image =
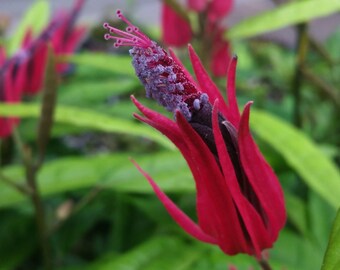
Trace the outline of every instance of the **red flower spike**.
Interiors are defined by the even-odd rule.
[[[218,29],[214,31],[216,32],[213,37],[213,40],[211,52],[211,61],[210,63],[212,74],[216,76],[224,76],[227,72],[228,65],[230,61],[230,49],[229,42],[228,42],[223,38],[224,30],[224,29],[214,26]]]
[[[197,12],[201,12],[206,8],[207,4],[207,0],[188,0],[187,3],[188,7],[192,10],[196,11]]]
[[[162,41],[166,44],[172,46],[177,46],[179,47],[187,44],[192,38],[192,33],[191,26],[189,22],[183,18],[167,4],[163,2],[162,7]]]
[[[87,31],[85,27],[80,27],[75,25],[76,20],[84,4],[85,0],[76,0],[73,8],[69,12],[61,11],[52,19],[51,24],[57,24],[58,26],[53,35],[51,40],[54,51],[57,55],[68,55],[74,53],[85,36]],[[64,73],[68,71],[70,65],[66,63],[58,63],[57,66],[57,71],[60,73]]]
[[[214,0],[208,5],[208,9],[207,13],[208,15],[208,19],[212,22],[214,22],[228,15],[232,9],[234,1],[232,0]]]
[[[0,102],[9,103],[16,103],[20,102],[22,89],[24,84],[24,69],[20,67],[15,69],[15,62],[13,58],[7,59],[6,60],[5,51],[1,46],[0,48]],[[0,117],[0,138],[5,138],[11,135],[13,127],[18,124],[19,120],[18,118],[12,117],[10,118]]]
[[[45,76],[45,71],[47,63],[48,49],[47,43],[43,42],[36,51],[33,52],[26,65],[27,71],[26,80],[25,85],[24,92],[29,95],[34,95],[41,91],[43,89],[43,85]]]
[[[17,52],[14,56],[15,65],[19,68],[25,70],[25,80],[23,90],[24,93],[30,95],[34,95],[38,93],[42,90],[43,85],[45,76],[45,71],[47,63],[47,59],[48,49],[47,45],[56,28],[57,25],[54,23],[48,26],[37,38],[33,38],[30,30],[27,31],[23,40],[22,49]]]
[[[119,12],[119,17],[128,24],[127,32],[103,24],[114,35],[106,34],[104,38],[116,40],[115,46],[133,46],[130,53],[137,76],[145,87],[147,96],[156,100],[160,104],[173,113],[176,120],[174,121],[142,105],[132,96],[132,101],[144,116],[133,114],[136,118],[160,131],[172,141],[183,155],[192,173],[196,186],[196,204],[198,223],[194,222],[167,197],[157,185],[155,181],[133,161],[138,170],[145,176],[159,199],[176,222],[190,235],[201,241],[218,245],[227,254],[246,253],[261,258],[261,251],[272,246],[284,224],[286,217],[283,194],[277,178],[268,164],[264,159],[252,138],[249,128],[250,101],[246,105],[241,116],[239,112],[235,92],[235,76],[237,57],[232,58],[228,73],[227,93],[229,104],[225,103],[221,94],[203,67],[193,48],[189,45],[189,53],[199,86],[185,69],[173,52],[169,54],[142,33]]]

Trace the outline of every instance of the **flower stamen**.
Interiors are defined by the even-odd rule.
[[[134,26],[129,20],[127,20],[120,10],[117,10],[116,13],[117,17],[128,25],[125,32],[109,25],[109,23],[104,23],[103,26],[104,28],[109,30],[109,33],[105,34],[104,37],[107,40],[111,39],[115,40],[114,47],[119,48],[117,47],[126,46],[135,46],[139,47],[146,48],[150,47],[152,45],[152,41],[144,34],[140,31],[138,27]]]

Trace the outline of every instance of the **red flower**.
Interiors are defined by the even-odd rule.
[[[209,4],[208,5],[207,9],[208,19],[213,22],[214,22],[221,19],[229,14],[232,8],[234,0],[214,0]]]
[[[23,56],[22,65],[24,65],[26,70],[25,79],[24,93],[30,95],[34,95],[41,91],[43,87],[45,72],[47,61],[48,48],[47,43],[48,37],[52,29],[47,29],[49,30],[44,32],[40,36],[34,39],[30,30],[27,31],[24,39],[23,44],[21,51],[25,56]]]
[[[121,31],[106,24],[103,26],[119,37],[106,34],[104,38],[116,40],[115,46],[133,46],[129,54],[133,57],[133,65],[140,80],[145,87],[147,96],[156,100],[168,110],[174,112],[176,121],[171,120],[159,113],[145,107],[132,97],[133,102],[144,116],[135,115],[136,118],[157,129],[171,140],[181,152],[188,164],[195,180],[197,193],[197,207],[198,225],[193,221],[166,196],[151,177],[134,162],[136,166],[149,182],[158,197],[174,220],[189,234],[201,241],[217,245],[227,254],[246,253],[260,258],[262,250],[271,247],[275,241],[286,220],[283,193],[278,180],[273,171],[260,152],[251,135],[249,128],[250,102],[246,104],[242,115],[240,115],[235,93],[236,56],[232,59],[227,77],[227,91],[228,103],[225,102],[221,94],[204,69],[193,48],[189,46],[190,59],[197,79],[197,83],[170,50],[169,54],[143,34],[118,11],[118,16],[129,25],[128,32]]]
[[[192,38],[192,32],[191,27],[189,22],[183,18],[167,4],[163,1],[162,10],[162,40],[165,44],[173,46],[182,46],[187,44]]]
[[[212,72],[215,76],[223,76],[227,73],[228,67],[228,62],[229,64],[231,58],[230,51],[230,46],[229,42],[224,39],[223,36],[225,30],[221,28],[218,28],[218,26],[215,26],[215,29],[213,37],[213,41],[211,51],[210,68]]]
[[[84,3],[84,0],[77,0],[73,8],[70,12],[66,12],[62,11],[52,20],[52,23],[57,23],[58,26],[52,37],[51,41],[56,55],[71,54],[76,50],[81,42],[85,36],[86,32],[86,27],[76,27],[75,22],[77,18]],[[57,65],[57,70],[59,73],[63,73],[67,71],[69,64],[61,63]]]
[[[189,8],[197,12],[201,12],[205,10],[208,15],[209,19],[214,21],[218,19],[220,19],[226,16],[231,10],[233,4],[233,0],[211,0],[213,1],[205,0],[188,0],[187,3]]]
[[[6,59],[5,51],[0,45],[0,102],[9,103],[15,103],[20,102],[22,89],[24,84],[24,69],[16,66],[16,58],[14,57]],[[19,122],[19,119],[11,117],[11,118],[0,117],[0,138],[4,138],[10,135],[14,126]]]
[[[187,3],[188,7],[192,10],[196,11],[197,12],[201,12],[205,9],[207,4],[207,0],[188,0]]]
[[[210,68],[214,76],[224,76],[227,71],[227,67],[230,60],[230,46],[228,41],[222,38],[226,28],[221,25],[221,20],[230,13],[233,5],[233,0],[220,0],[206,1],[208,0],[193,1],[187,0],[188,8],[206,15],[207,19],[205,22],[204,31],[205,40],[206,39],[212,42],[209,46],[210,50],[206,52],[209,56]],[[193,35],[191,28],[190,23],[178,15],[171,7],[164,3],[163,5],[162,28],[163,42],[168,45],[180,47],[187,44],[192,39]]]

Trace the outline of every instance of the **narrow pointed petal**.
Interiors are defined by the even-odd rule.
[[[205,146],[204,141],[195,141],[193,146],[189,147],[188,144],[192,144],[191,140],[186,139],[186,137],[175,123],[162,115],[145,107],[141,104],[132,96],[131,98],[137,107],[147,118],[144,118],[138,115],[133,115],[138,119],[155,128],[169,138],[177,147],[181,152],[188,164],[195,180],[197,192],[197,208],[200,227],[207,233],[212,235],[217,233],[212,224],[213,224],[209,218],[211,215],[211,209],[216,209],[211,203],[211,199],[207,192],[206,188],[204,186],[204,179],[197,163],[197,156],[193,155],[191,148],[196,147],[200,148]],[[206,152],[210,156],[211,153]],[[206,171],[206,175],[210,174]],[[177,116],[181,118],[181,115]]]
[[[260,152],[251,135],[249,128],[249,121],[250,107],[253,102],[248,102],[245,107],[241,118],[238,135],[238,138],[241,162],[243,166],[252,188],[255,192],[265,213],[267,231],[272,243],[277,239],[279,231],[284,225],[286,220],[286,216],[283,192],[278,179],[273,171]]]
[[[230,255],[235,254],[243,250],[244,244],[241,237],[243,234],[241,227],[238,221],[238,214],[236,210],[226,183],[218,165],[214,157],[207,146],[200,137],[180,113],[177,113],[176,116],[178,125],[182,131],[185,138],[190,138],[190,144],[188,141],[188,147],[196,166],[192,168],[196,183],[197,191],[197,210],[200,227],[205,231],[210,229],[209,234],[213,234],[218,240],[218,244],[223,251]]]
[[[153,127],[162,133],[170,139],[179,149],[183,149],[185,152],[185,144],[183,140],[182,139],[180,132],[176,123],[161,114],[150,109],[144,106],[133,96],[131,96],[131,99],[135,105],[142,114],[146,116],[146,118],[144,118],[136,114],[134,114],[134,118],[135,117],[141,121],[144,122]]]
[[[21,97],[20,89],[16,89],[21,85],[23,76],[21,75],[23,74],[22,70],[18,69],[16,80],[13,79],[14,65],[11,61],[6,68],[6,69],[0,72],[0,102],[11,103],[15,103],[19,101]],[[19,123],[19,119],[15,117],[6,118],[4,117],[0,117],[0,138],[4,138],[10,136],[12,132],[13,127]]]
[[[227,87],[226,91],[228,103],[229,113],[229,121],[234,124],[237,129],[240,121],[240,114],[238,105],[236,97],[236,72],[237,60],[237,56],[234,55],[231,59],[228,70],[227,75]]]
[[[216,240],[210,236],[204,233],[200,227],[195,223],[180,209],[172,202],[158,186],[152,178],[144,171],[142,169],[133,159],[132,162],[136,167],[143,175],[148,181],[152,187],[157,196],[173,219],[177,222],[179,226],[189,234],[195,238],[201,241],[212,244],[216,244]]]
[[[39,47],[34,53],[28,61],[26,65],[27,72],[26,77],[26,82],[24,92],[30,95],[33,95],[37,93],[42,90],[44,80],[46,64],[47,64],[47,60],[48,48],[46,43],[41,43]]]
[[[192,38],[192,32],[191,27],[189,22],[183,18],[178,14],[168,5],[165,2],[162,7],[162,41],[166,44],[172,46],[176,46],[178,47],[186,45]]]
[[[262,248],[272,245],[266,231],[265,225],[257,211],[246,197],[242,193],[238,180],[236,176],[234,167],[228,153],[218,122],[218,102],[215,102],[213,109],[213,128],[216,147],[218,151],[218,155],[226,183],[229,189],[235,205],[239,214],[240,223],[244,230],[239,236],[244,245],[242,250],[239,252],[245,252],[250,255],[254,255],[260,256]]]
[[[209,76],[199,58],[194,50],[190,44],[188,47],[190,59],[196,76],[198,82],[203,92],[207,93],[209,97],[210,100],[224,100],[219,90]],[[221,111],[228,119],[228,109],[227,105],[223,106],[224,102],[221,107]]]
[[[137,108],[148,118],[144,118],[138,115],[133,115],[138,119],[143,122],[153,127],[162,133],[170,139],[177,147],[180,151],[187,162],[190,168],[196,183],[197,195],[197,209],[201,209],[198,212],[198,217],[200,226],[206,233],[213,234],[214,230],[211,226],[212,222],[209,222],[208,216],[210,216],[210,199],[205,188],[204,189],[204,184],[201,179],[202,175],[198,169],[197,165],[196,160],[192,155],[191,151],[188,146],[188,143],[192,143],[190,141],[185,139],[185,135],[181,133],[181,132],[177,125],[172,121],[160,114],[149,109],[145,107],[141,104],[132,96],[131,98]],[[198,144],[197,147],[201,147]]]

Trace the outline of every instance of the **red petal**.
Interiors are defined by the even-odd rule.
[[[241,231],[239,237],[243,244],[243,249],[238,252],[244,252],[253,255],[254,253],[259,256],[260,256],[262,248],[271,246],[271,242],[268,238],[265,226],[256,210],[248,200],[242,193],[239,183],[234,170],[234,167],[229,157],[226,146],[219,127],[217,102],[216,101],[213,110],[213,128],[216,147],[218,151],[218,155],[225,179],[227,185],[230,191],[234,203],[237,208],[239,215],[238,217],[246,232]]]
[[[207,4],[208,1],[206,0],[188,0],[188,7],[192,10],[196,11],[197,12],[201,12],[206,8]]]
[[[248,102],[245,107],[241,119],[238,134],[239,149],[241,162],[246,174],[253,189],[254,190],[267,217],[267,233],[273,243],[278,236],[280,229],[284,226],[286,219],[286,215],[283,192],[279,182],[273,170],[265,160],[254,141],[249,130],[249,118],[251,102]]]
[[[208,11],[208,17],[210,21],[215,22],[215,21],[220,19],[227,15],[232,9],[234,0],[213,0],[209,6]]]
[[[48,48],[46,43],[42,43],[36,51],[28,61],[26,65],[27,69],[26,79],[26,83],[24,91],[28,94],[29,94],[33,95],[42,90],[44,79],[45,74],[45,70],[47,62]]]
[[[198,134],[193,129],[183,116],[178,112],[176,116],[178,124],[183,133],[185,139],[186,139],[190,154],[195,166],[191,168],[195,178],[197,190],[197,210],[200,226],[203,230],[208,232],[218,239],[218,243],[222,250],[230,255],[238,253],[245,246],[242,242],[242,232],[234,205],[219,166],[210,150]]]
[[[187,44],[191,40],[192,36],[192,32],[190,23],[179,15],[168,5],[164,3],[162,9],[162,40],[165,44],[173,46],[182,46]]]
[[[132,162],[136,167],[144,176],[148,181],[152,187],[158,198],[160,200],[171,216],[178,224],[181,227],[189,234],[195,238],[201,241],[213,244],[216,244],[216,240],[210,236],[204,233],[200,227],[195,223],[180,209],[170,200],[158,186],[152,178],[144,171],[141,168],[133,159]]]
[[[211,69],[212,73],[216,76],[223,76],[227,75],[228,65],[230,61],[230,55],[229,42],[228,42],[223,38],[224,30],[225,29],[218,29],[216,35],[215,33],[214,40],[212,45],[211,64]]]
[[[158,130],[170,139],[178,148],[183,149],[185,148],[185,145],[183,141],[178,127],[176,123],[164,116],[144,106],[140,103],[138,101],[134,96],[131,96],[131,99],[140,112],[144,114],[147,118],[144,118],[136,114],[134,116],[141,121],[144,122]]]
[[[224,99],[216,85],[213,82],[204,68],[199,58],[194,50],[190,44],[189,44],[188,48],[191,61],[197,80],[203,92],[207,93],[209,97],[209,99],[213,101],[217,99],[222,101]],[[222,105],[221,111],[224,116],[228,118],[228,109],[227,105],[224,103]]]
[[[226,88],[228,102],[229,116],[228,120],[237,128],[238,128],[240,120],[240,114],[236,97],[236,83],[235,85],[236,77],[237,56],[233,56],[230,63],[228,70],[227,77],[227,90]]]
[[[191,170],[196,183],[197,195],[197,204],[199,224],[204,231],[210,234],[214,234],[215,228],[214,230],[213,225],[209,219],[210,214],[209,199],[205,188],[201,183],[200,179],[202,176],[198,169],[196,161],[192,156],[187,144],[190,143],[190,139],[187,138],[185,134],[182,133],[177,124],[162,115],[147,108],[142,105],[133,97],[131,97],[133,101],[139,110],[148,118],[144,118],[138,115],[135,115],[136,118],[146,123],[155,128],[168,137],[178,148],[181,152],[183,156],[186,160]],[[200,149],[200,144],[196,146]],[[204,148],[204,142],[200,142],[202,143]]]

